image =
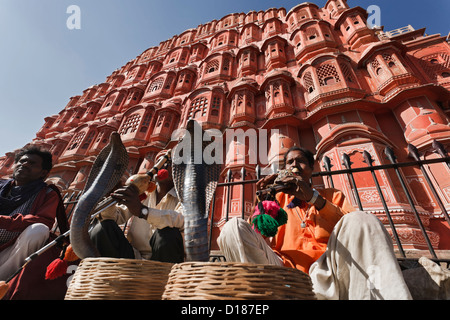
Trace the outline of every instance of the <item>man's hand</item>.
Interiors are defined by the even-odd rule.
[[[271,174],[273,175],[269,175],[263,178],[256,183],[256,189],[258,190],[262,190],[267,188],[268,186],[273,184],[275,179],[277,178],[277,174]]]
[[[117,189],[110,196],[119,202],[118,203],[125,205],[134,216],[140,216],[141,212],[142,205],[139,196],[139,190],[135,185],[131,184],[131,185]]]
[[[300,200],[309,201],[313,196],[313,191],[309,183],[303,181],[301,177],[297,176],[286,176],[277,183],[284,185],[288,188],[282,191],[288,194],[293,195]]]

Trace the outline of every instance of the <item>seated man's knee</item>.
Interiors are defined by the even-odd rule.
[[[184,261],[184,248],[183,239],[180,230],[176,228],[167,227],[163,229],[157,229],[152,236],[150,240],[150,245],[152,248],[152,256],[151,260],[154,260],[164,262],[179,263]]]
[[[232,218],[225,224],[221,231],[221,235],[230,234],[236,234],[240,230],[243,228],[248,227],[248,223],[244,220],[241,218]]]
[[[352,230],[351,233],[367,233],[369,234],[373,232],[380,232],[385,233],[387,232],[383,224],[377,216],[373,214],[363,211],[355,211],[345,215],[342,220],[342,224],[341,226],[347,229]]]
[[[21,237],[25,239],[29,242],[31,243],[35,243],[40,244],[44,242],[48,239],[49,235],[49,228],[45,225],[41,223],[36,223],[29,226],[22,232]]]
[[[355,211],[345,215],[344,218],[347,220],[351,220],[352,222],[353,223],[362,225],[369,224],[379,224],[381,223],[379,219],[373,214],[363,211]]]

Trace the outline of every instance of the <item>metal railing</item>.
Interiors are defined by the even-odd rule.
[[[323,157],[324,171],[314,173],[312,177],[327,177],[329,186],[334,188],[333,176],[346,175],[350,183],[352,194],[356,201],[359,210],[363,211],[365,209],[359,196],[357,183],[355,183],[354,174],[360,172],[370,172],[390,227],[392,231],[392,235],[400,255],[399,260],[418,260],[415,258],[408,258],[406,254],[399,236],[388,205],[383,194],[380,184],[376,175],[377,171],[389,169],[393,169],[399,181],[418,226],[425,240],[429,252],[433,261],[446,263],[450,266],[450,259],[438,257],[428,235],[419,213],[417,207],[409,190],[400,169],[410,167],[420,168],[424,178],[432,193],[446,221],[450,225],[450,219],[449,214],[445,207],[443,202],[430,179],[424,165],[439,163],[445,163],[450,167],[450,157],[447,156],[442,146],[438,142],[434,142],[433,145],[440,158],[421,160],[417,150],[413,145],[408,146],[409,154],[415,161],[398,163],[395,155],[392,149],[388,148],[385,149],[385,154],[390,163],[374,166],[374,162],[367,150],[363,152],[363,157],[367,167],[352,168],[352,164],[348,155],[344,154],[342,158],[344,169],[332,171],[329,157]],[[224,206],[225,213],[225,221],[229,221],[231,188],[236,185],[255,184],[261,177],[260,172],[260,168],[256,167],[256,179],[245,180],[247,174],[244,166],[240,173],[241,179],[237,181],[233,181],[232,176],[232,170],[228,171],[225,182],[218,184],[218,188],[225,188],[223,194],[226,198]],[[210,236],[210,243],[213,241],[212,237],[214,225],[215,203],[215,197],[213,198],[211,211]],[[244,188],[241,188],[241,217],[245,220]]]

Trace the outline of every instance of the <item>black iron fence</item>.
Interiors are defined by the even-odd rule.
[[[429,252],[433,261],[446,263],[450,266],[450,258],[442,258],[438,257],[427,233],[426,229],[418,211],[417,206],[408,188],[404,177],[401,172],[401,168],[411,167],[420,168],[422,174],[446,221],[450,225],[450,221],[449,214],[443,202],[431,180],[425,168],[426,165],[438,163],[445,163],[450,169],[450,157],[447,156],[443,148],[439,143],[435,142],[433,145],[440,158],[421,160],[417,150],[414,146],[408,145],[409,154],[415,161],[399,163],[392,149],[388,148],[385,149],[385,155],[390,163],[381,165],[373,166],[374,162],[370,154],[366,151],[363,152],[363,157],[367,167],[352,168],[352,164],[348,155],[344,154],[342,158],[342,164],[345,169],[332,171],[331,168],[330,158],[323,157],[324,171],[314,173],[312,177],[325,177],[330,187],[334,188],[333,177],[340,175],[346,175],[350,183],[353,195],[356,201],[359,210],[364,211],[365,209],[359,196],[358,189],[358,185],[355,183],[354,174],[360,172],[370,172],[393,235],[394,240],[400,255],[399,260],[417,259],[407,257],[392,217],[391,212],[386,201],[376,174],[377,171],[389,169],[393,169],[398,179],[416,220],[418,226],[425,240]],[[246,180],[247,173],[243,166],[240,173],[241,180],[233,181],[231,169],[228,171],[226,181],[218,184],[218,188],[225,188],[222,196],[226,197],[224,204],[225,216],[225,221],[229,221],[229,217],[231,198],[231,188],[236,185],[255,184],[262,177],[260,168],[256,167],[256,179],[252,179]],[[245,220],[244,189],[246,188],[241,188],[241,217]],[[214,221],[215,205],[215,197],[211,210],[212,214],[211,221]],[[210,243],[212,239],[214,223],[210,223]]]

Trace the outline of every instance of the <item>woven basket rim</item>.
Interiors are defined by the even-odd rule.
[[[233,262],[185,262],[173,265],[162,300],[195,300],[199,299],[216,300],[237,300],[315,300],[315,295],[313,291],[310,276],[300,270],[281,266]]]
[[[169,263],[149,260],[128,259],[110,258],[101,257],[97,258],[87,258],[82,260],[72,278],[65,296],[65,300],[161,300],[173,263]]]

